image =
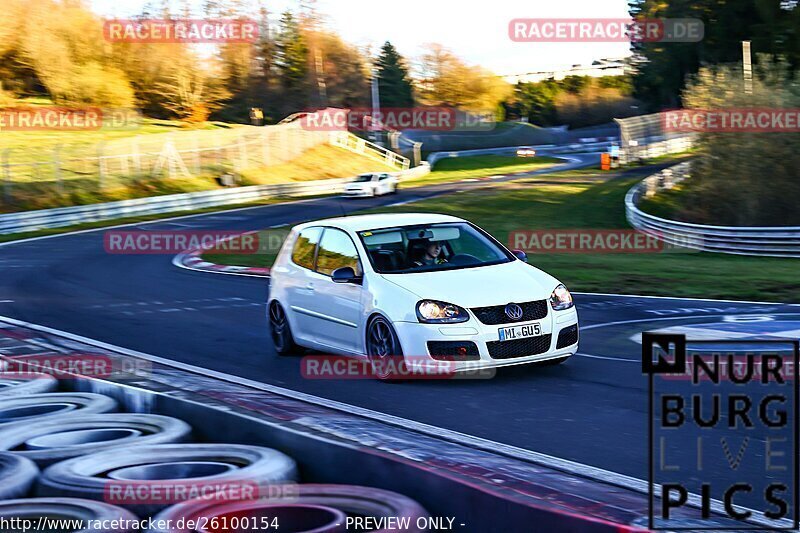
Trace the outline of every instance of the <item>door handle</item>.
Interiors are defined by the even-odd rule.
[[[306,290],[313,291],[314,291],[314,287],[313,283],[308,282],[306,286]]]

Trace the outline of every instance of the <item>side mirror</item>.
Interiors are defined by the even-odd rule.
[[[524,262],[528,261],[527,255],[524,251],[520,250],[511,250],[515,257]]]
[[[331,276],[334,283],[346,283],[361,284],[362,278],[356,275],[355,270],[351,267],[342,267],[333,271]]]

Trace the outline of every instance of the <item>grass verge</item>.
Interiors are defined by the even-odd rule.
[[[792,259],[748,257],[706,253],[669,253],[590,254],[586,253],[529,254],[530,263],[556,276],[573,291],[785,302],[800,302],[800,280],[797,275],[798,262]],[[491,233],[502,242],[508,242],[508,234],[514,230],[559,229],[611,229],[628,227],[624,217],[623,200],[628,189],[642,178],[638,176],[594,183],[538,184],[509,183],[490,190],[472,191],[414,203],[414,211],[445,213],[467,218]],[[392,209],[379,209],[374,212],[387,212]]]
[[[227,171],[221,167],[215,172],[207,169],[195,176],[169,178],[159,178],[131,175],[122,180],[107,180],[102,187],[96,179],[85,178],[65,180],[59,187],[51,181],[15,183],[9,188],[10,198],[4,205],[0,204],[0,212],[10,212],[99,203],[130,199],[221,189],[216,177]],[[306,151],[299,157],[285,163],[266,167],[245,169],[240,172],[240,185],[258,185],[350,177],[358,173],[376,171],[396,171],[393,167],[365,156],[353,153],[342,148],[326,145],[319,145]]]
[[[558,164],[564,161],[551,157],[543,157],[524,158],[512,156],[504,156],[489,155],[469,157],[451,158],[439,160],[430,174],[402,182],[402,187],[410,187],[471,179],[476,179],[498,174],[506,174],[539,170]]]
[[[800,302],[800,280],[797,276],[797,261],[792,259],[748,257],[695,252],[663,253],[591,254],[585,253],[529,254],[530,263],[558,277],[574,291],[783,302]],[[609,178],[610,174],[583,170],[573,176],[553,173],[549,182],[523,180],[413,203],[412,211],[445,213],[467,218],[487,230],[503,242],[507,242],[509,233],[515,230],[558,229],[607,229],[628,228],[624,215],[623,200],[628,189],[642,179],[642,175]],[[247,266],[270,266],[275,257],[264,255],[234,256],[230,254],[204,257],[214,262]],[[369,212],[395,212],[396,208],[377,208]],[[574,178],[588,178],[580,182]]]

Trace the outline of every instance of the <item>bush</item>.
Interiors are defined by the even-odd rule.
[[[755,132],[751,133],[716,133],[699,134],[697,161],[693,162],[691,180],[687,181],[683,205],[677,212],[681,218],[701,223],[748,226],[771,225],[800,225],[800,212],[797,208],[797,199],[800,195],[800,180],[796,171],[800,166],[800,133]],[[796,109],[800,106],[800,78],[789,74],[788,68],[782,63],[761,59],[753,84],[752,94],[745,93],[740,66],[727,66],[714,69],[703,68],[688,85],[683,97],[687,107],[699,109],[717,109],[729,107],[749,108]]]

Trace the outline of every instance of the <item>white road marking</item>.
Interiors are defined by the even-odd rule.
[[[613,322],[589,325],[579,328],[583,331],[604,327],[629,324],[647,322],[657,322],[671,320],[684,320],[694,318],[712,318],[729,316],[731,313],[726,314],[708,315],[702,315],[702,317],[692,316],[666,317],[655,318],[637,319]],[[586,354],[578,352],[575,356],[597,359],[601,359],[620,362],[626,362],[639,363],[642,361],[638,358],[630,359],[618,358],[607,356],[601,356],[590,354]],[[795,315],[795,313],[771,313],[771,315],[777,316],[788,315]],[[698,339],[688,339],[689,342]]]

